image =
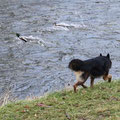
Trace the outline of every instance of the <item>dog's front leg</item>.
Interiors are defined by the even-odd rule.
[[[90,87],[93,88],[94,82],[94,77],[89,77],[91,78]]]
[[[108,77],[108,82],[111,82],[112,78],[112,75],[109,74]]]
[[[108,80],[108,82],[111,82],[112,76],[113,75],[108,74],[110,75],[104,75],[103,78],[104,80]]]

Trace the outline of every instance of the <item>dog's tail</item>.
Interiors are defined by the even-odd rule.
[[[84,61],[78,59],[74,59],[69,63],[68,67],[72,70],[77,72],[78,71],[84,71],[84,65],[85,65]]]

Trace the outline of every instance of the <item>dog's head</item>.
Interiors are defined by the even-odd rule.
[[[110,54],[108,52],[107,56],[105,56],[103,57],[108,57],[106,58],[110,59]],[[101,52],[100,55],[100,56],[104,56],[102,54]]]
[[[109,68],[111,68],[112,64],[112,62],[110,58],[110,54],[108,53],[106,57],[108,58],[109,62]]]
[[[109,53],[105,56],[104,56],[100,53],[101,58],[102,56],[108,59],[109,63],[109,68],[111,68],[112,64],[112,62],[110,58],[110,54]]]

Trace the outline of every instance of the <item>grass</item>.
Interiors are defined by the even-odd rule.
[[[0,108],[0,120],[120,120],[120,81],[114,81],[110,83],[105,82],[95,85],[93,89],[89,88],[88,89],[84,89],[80,88],[77,93],[74,93],[73,90],[69,91],[65,90],[58,92],[53,93],[49,95],[39,99],[29,101],[27,100],[17,102],[13,103],[10,103]]]

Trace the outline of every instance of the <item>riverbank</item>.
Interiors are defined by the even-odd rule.
[[[0,108],[0,120],[119,120],[120,118],[120,82],[119,80],[117,81],[113,81],[110,83],[105,82],[96,84],[93,89],[89,88],[87,89],[79,88],[78,92],[74,94],[73,90],[67,91],[69,90],[65,90],[58,92],[56,92],[41,98],[29,101],[25,100],[13,103],[10,103]]]

